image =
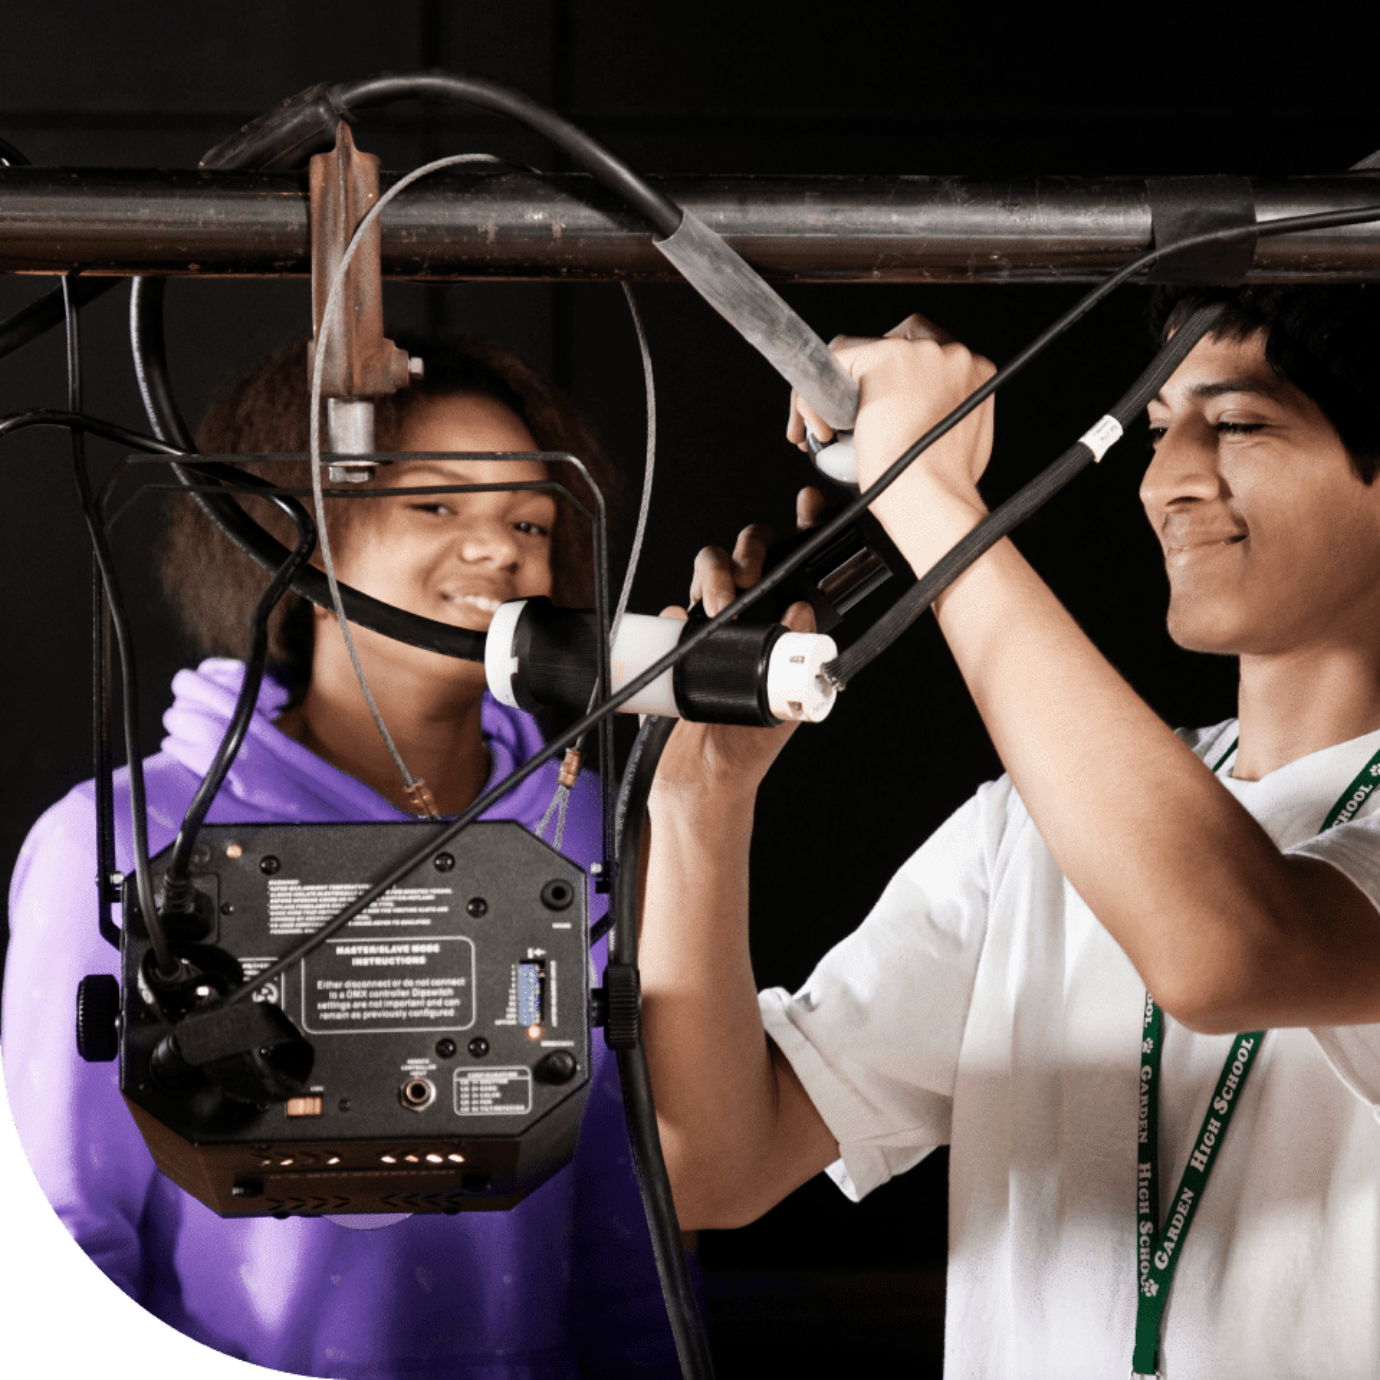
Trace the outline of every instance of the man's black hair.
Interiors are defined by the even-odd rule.
[[[1219,301],[1228,303],[1228,313],[1212,335],[1217,340],[1243,341],[1262,331],[1265,335],[1265,359],[1274,373],[1314,401],[1337,433],[1360,479],[1371,485],[1380,469],[1380,289],[1368,284],[1324,285],[1250,285],[1233,288],[1172,286],[1156,288],[1149,311],[1155,339],[1163,341],[1200,306]]]

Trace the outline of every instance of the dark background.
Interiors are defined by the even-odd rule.
[[[1380,145],[1380,112],[1373,102],[1373,5],[1326,5],[1325,24],[1263,20],[1260,9],[1173,5],[1137,10],[1046,6],[1015,24],[973,7],[875,6],[835,12],[825,29],[795,6],[710,2],[668,11],[625,0],[575,6],[550,1],[292,5],[258,0],[129,6],[53,0],[26,10],[0,50],[0,132],[38,165],[186,167],[240,124],[312,82],[436,66],[507,80],[572,117],[646,173],[1074,174],[1319,173],[1344,169]],[[755,954],[762,984],[798,985],[822,950],[854,926],[900,860],[998,765],[938,636],[926,620],[850,689],[827,724],[802,731],[766,788],[754,860]],[[773,1373],[825,1374],[850,1363],[907,1362],[913,1375],[936,1374],[942,1343],[945,1159],[941,1154],[856,1207],[821,1179],[754,1226],[702,1240],[722,1375],[746,1374],[761,1346],[776,1348]],[[7,874],[31,820],[89,771],[89,557],[61,436],[30,431],[0,443],[4,733],[0,735],[0,873]],[[683,598],[693,554],[754,518],[789,524],[792,495],[808,472],[782,438],[786,388],[688,288],[639,288],[657,369],[660,463],[648,547],[631,606],[646,613]],[[1163,636],[1163,581],[1135,499],[1144,441],[1135,433],[1028,526],[1020,544],[1112,660],[1170,722],[1211,722],[1232,712],[1232,666],[1178,653]],[[642,457],[642,377],[622,295],[615,285],[396,285],[386,290],[386,312],[397,324],[495,335],[555,375],[592,417],[634,489]],[[1077,437],[1135,375],[1148,353],[1141,289],[1125,289],[1002,396],[988,494],[1000,500]],[[877,333],[919,309],[1000,363],[1077,297],[1081,287],[808,286],[784,294],[821,333]],[[168,310],[173,380],[185,414],[197,418],[220,380],[310,323],[306,281],[173,283]],[[483,149],[549,169],[563,166],[534,135],[450,108],[405,107],[366,118],[355,140],[399,172],[440,154]],[[119,548],[139,637],[145,752],[156,749],[170,674],[186,660],[151,575],[159,528],[156,504],[141,502],[121,524]],[[127,293],[117,290],[85,313],[88,411],[143,429],[126,340]],[[57,332],[0,362],[0,412],[64,404],[63,344]],[[0,280],[0,316],[38,295],[46,280]]]

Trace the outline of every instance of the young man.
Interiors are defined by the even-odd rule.
[[[1198,343],[1149,408],[1155,451],[1140,494],[1165,553],[1172,634],[1183,646],[1240,657],[1239,721],[1177,736],[1120,679],[1007,541],[991,549],[940,598],[935,612],[1009,775],[984,787],[899,872],[864,925],[825,957],[800,993],[754,992],[747,947],[746,859],[755,788],[784,740],[781,733],[679,725],[657,779],[642,961],[648,1039],[665,1147],[685,1228],[746,1223],[825,1167],[851,1196],[862,1196],[942,1143],[953,1145],[946,1371],[951,1377],[1102,1377],[1157,1370],[1166,1377],[1380,1374],[1380,1006],[1380,822],[1365,797],[1380,771],[1380,424],[1374,295],[1354,289],[1242,289],[1217,334]],[[988,375],[992,367],[917,317],[885,339],[838,346],[863,392],[855,444],[864,484]],[[976,487],[992,443],[990,403],[921,457],[875,508],[917,573],[926,570],[985,514]],[[696,584],[711,614],[755,577],[761,549],[747,538],[731,558],[704,553]]]

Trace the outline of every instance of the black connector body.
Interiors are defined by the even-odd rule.
[[[724,626],[674,666],[672,682],[676,704],[685,720],[773,727],[782,721],[771,712],[766,688],[771,649],[786,630],[779,622],[767,625],[731,623]]]
[[[725,625],[680,660],[671,671],[671,688],[678,716],[691,721],[773,726],[781,721],[769,709],[767,675],[772,647],[786,630],[781,624],[733,624]],[[507,687],[520,706],[532,712],[546,705],[585,710],[593,695],[596,680],[598,628],[594,611],[557,608],[543,597],[527,600],[512,633],[511,656],[518,666]],[[614,688],[642,670],[653,659],[644,649],[627,645],[621,634],[614,650]]]
[[[830,633],[851,608],[893,576],[907,572],[906,562],[878,520],[866,511],[811,556],[755,609],[756,616],[780,617],[794,602],[809,602],[814,612],[817,633]],[[767,570],[784,562],[815,531],[812,527],[770,547],[765,564]]]

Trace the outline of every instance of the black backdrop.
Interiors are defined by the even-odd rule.
[[[422,0],[387,7],[347,0],[322,8],[248,0],[126,6],[54,0],[27,9],[0,52],[0,133],[39,165],[185,167],[242,122],[314,81],[441,65],[510,81],[569,114],[646,172],[1039,175],[1332,172],[1380,146],[1380,115],[1371,102],[1372,5],[1329,5],[1327,31],[1263,22],[1258,9],[1173,5],[1137,14],[1063,6],[997,25],[978,11],[875,6],[821,28],[795,7],[704,2],[680,11],[620,0],[591,5]],[[754,855],[755,957],[761,982],[795,986],[826,947],[849,930],[908,851],[999,766],[935,631],[926,621],[860,679],[825,725],[802,731],[768,785]],[[856,1208],[821,1180],[752,1227],[703,1239],[723,1375],[746,1374],[751,1351],[776,1346],[774,1369],[818,1375],[858,1360],[908,1362],[915,1374],[937,1373],[941,1342],[945,1161],[941,1154]],[[0,443],[4,733],[0,733],[0,871],[7,876],[29,823],[89,770],[89,561],[61,437],[30,432]],[[632,606],[646,612],[683,597],[693,552],[755,518],[787,524],[803,464],[783,440],[784,386],[687,288],[639,289],[657,369],[661,446],[651,531]],[[1172,722],[1208,722],[1231,713],[1232,666],[1179,653],[1164,638],[1162,578],[1135,499],[1144,438],[1134,433],[1027,527],[1020,544],[1128,679]],[[635,485],[642,452],[642,379],[625,307],[614,285],[389,287],[387,314],[407,326],[489,333],[521,349],[570,389]],[[1125,289],[1002,396],[988,495],[1000,499],[1078,436],[1141,367],[1148,350],[1141,291]],[[809,286],[785,294],[822,335],[875,333],[920,309],[1000,363],[1073,299],[1081,288]],[[173,379],[185,413],[196,418],[221,379],[310,322],[306,282],[174,282],[168,294]],[[444,153],[484,149],[552,169],[561,166],[533,135],[452,109],[399,108],[360,125],[356,141],[398,171]],[[156,748],[170,674],[186,660],[151,576],[158,505],[142,501],[123,522],[118,549],[137,616],[146,751]],[[89,411],[143,427],[125,339],[126,293],[121,288],[85,313]],[[63,403],[62,344],[56,332],[0,363],[0,412]],[[53,1296],[42,1274],[15,1260],[16,1291],[0,1294],[7,1334]],[[92,1342],[67,1330],[48,1339],[48,1374],[76,1373]],[[45,280],[0,279],[0,314],[31,300]],[[103,1352],[117,1373],[149,1339],[139,1331]],[[86,1262],[60,1256],[80,1284]]]

